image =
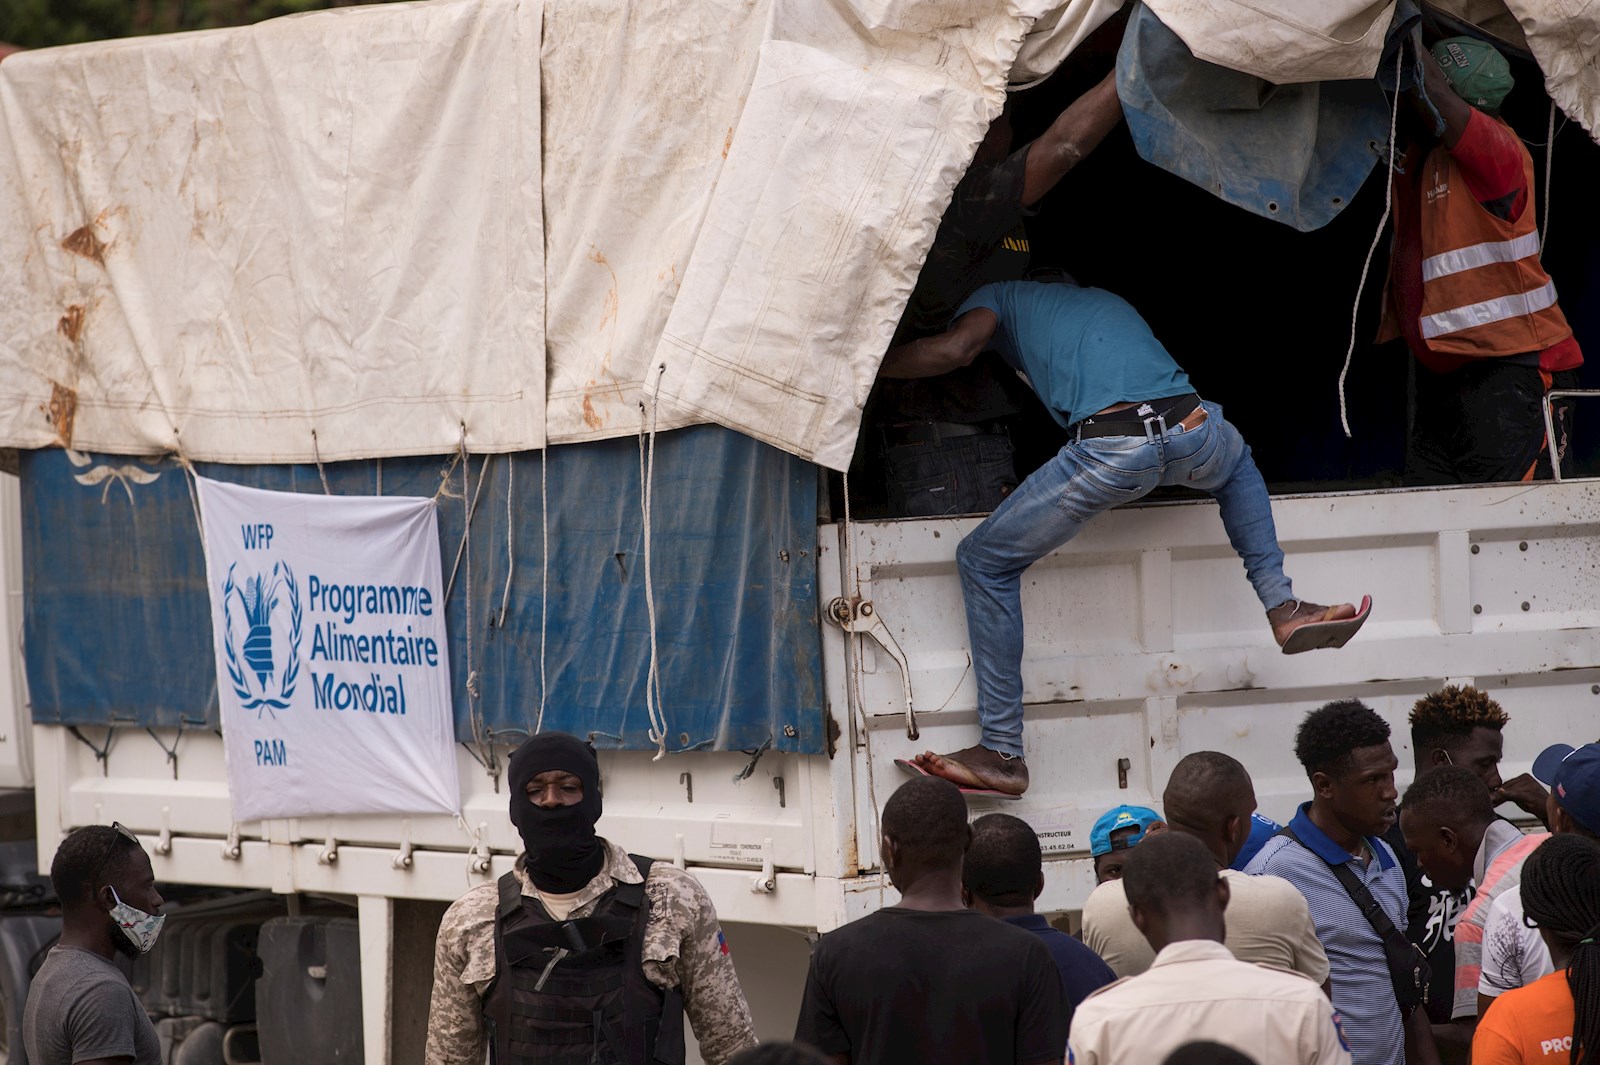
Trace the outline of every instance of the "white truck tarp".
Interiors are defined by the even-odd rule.
[[[352,9],[265,22],[253,28],[115,41],[11,56],[0,65],[0,228],[7,235],[0,284],[0,444],[144,454],[180,449],[192,459],[273,463],[450,451],[467,425],[470,445],[537,447],[542,443],[544,275],[539,163],[538,8],[516,3],[447,2]]]
[[[504,451],[639,432],[642,385],[659,392],[658,427],[717,421],[838,469],[849,463],[862,402],[950,194],[993,114],[1028,30],[1041,24],[1031,50],[1053,62],[1118,6],[1107,0],[980,2],[976,0],[718,0],[679,6],[638,0],[439,0],[312,13],[234,30],[112,42],[14,56],[0,66],[0,228],[14,236],[0,287],[0,445],[150,454],[179,448],[192,459],[271,464],[452,451]]]
[[[49,446],[245,463],[300,462],[453,451],[511,451],[716,421],[838,470],[849,463],[866,394],[947,202],[1011,80],[1037,81],[1122,4],[1113,0],[709,0],[690,6],[635,0],[435,0],[310,13],[234,30],[110,42],[13,56],[0,65],[0,229],[8,235],[0,284],[0,448]],[[1331,0],[1296,21],[1265,0],[1151,0],[1151,6],[1200,56],[1277,81],[1371,76],[1393,4]],[[1582,0],[1509,0],[1560,104],[1596,129],[1600,7]],[[1475,10],[1498,0],[1452,0]]]
[[[1144,0],[1150,8],[1199,58],[1280,84],[1373,77],[1396,5],[1392,0],[1323,0],[1319,3],[1283,3],[1279,0]],[[1476,25],[1512,44],[1529,48],[1545,75],[1545,91],[1566,114],[1580,122],[1591,135],[1600,139],[1600,5],[1594,0],[1439,0],[1429,5]]]

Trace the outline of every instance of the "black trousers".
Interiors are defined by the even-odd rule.
[[[887,480],[890,517],[926,517],[986,513],[993,511],[1018,484],[1011,441],[1004,433],[984,433],[886,446],[883,453],[885,476]]]
[[[1551,454],[1543,417],[1543,398],[1547,390],[1576,388],[1577,371],[1544,372],[1535,367],[1486,358],[1449,373],[1437,374],[1419,365],[1416,369],[1416,400],[1411,438],[1408,442],[1404,479],[1407,485],[1471,484],[1549,479],[1552,475]],[[1571,402],[1557,400],[1552,411],[1555,430],[1554,455],[1566,459],[1572,422]]]

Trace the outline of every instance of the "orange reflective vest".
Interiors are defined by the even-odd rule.
[[[1573,333],[1558,305],[1555,285],[1540,263],[1540,242],[1531,192],[1534,186],[1533,160],[1525,148],[1521,148],[1525,187],[1531,191],[1519,218],[1503,220],[1482,206],[1474,197],[1452,154],[1441,144],[1434,147],[1421,165],[1422,186],[1418,211],[1422,250],[1423,298],[1419,319],[1420,335],[1434,353],[1483,358],[1541,352],[1570,337]]]

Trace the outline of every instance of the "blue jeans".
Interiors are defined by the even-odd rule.
[[[956,554],[967,616],[983,745],[1007,755],[1021,756],[1023,711],[1021,669],[1024,628],[1019,594],[1022,573],[1034,562],[1072,538],[1094,515],[1140,498],[1160,485],[1181,485],[1205,491],[1216,497],[1231,545],[1240,556],[1260,602],[1269,610],[1293,598],[1291,583],[1285,575],[1265,483],[1241,434],[1223,418],[1221,407],[1205,401],[1207,420],[1191,430],[1133,423],[1129,429],[1142,435],[1090,438],[1066,444],[1053,459],[1030,476],[958,546]]]

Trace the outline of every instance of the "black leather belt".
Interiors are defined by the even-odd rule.
[[[888,447],[922,443],[938,443],[945,439],[985,435],[1005,435],[1006,431],[1003,424],[996,422],[973,424],[942,422],[920,422],[903,425],[884,427],[883,434]]]
[[[1190,394],[1133,406],[1121,411],[1098,415],[1077,423],[1071,430],[1074,439],[1145,435],[1145,424],[1159,418],[1163,420],[1170,431],[1200,408],[1201,400],[1197,394]],[[1140,413],[1148,407],[1148,412]]]

